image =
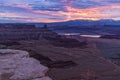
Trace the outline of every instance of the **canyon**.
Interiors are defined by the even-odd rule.
[[[44,26],[39,28],[34,26],[34,28],[33,29],[33,24],[31,28],[29,27],[31,26],[30,24],[28,29],[24,28],[20,28],[16,29],[17,25],[15,28],[9,29],[6,28],[6,29],[1,28],[2,31],[1,34],[3,37],[0,37],[0,47],[1,49],[0,50],[4,49],[7,50],[7,49],[18,50],[27,51],[29,55],[29,58],[35,59],[41,64],[49,68],[47,75],[48,76],[53,80],[119,80],[120,78],[120,67],[109,59],[102,56],[102,52],[101,52],[103,48],[101,50],[96,44],[95,39],[91,38],[93,39],[84,38],[79,36],[64,36],[59,35],[55,32],[49,29],[48,27]],[[16,64],[18,62],[16,62],[12,64]],[[5,34],[9,36],[4,36]],[[34,37],[31,36],[32,33]],[[27,68],[24,65],[25,69]],[[37,74],[35,75],[39,75],[39,76],[41,75]],[[11,57],[8,58],[12,58],[12,55]],[[6,63],[3,64],[7,64],[7,61]],[[29,65],[29,60],[28,63]],[[5,79],[8,80],[10,79]],[[24,36],[23,34],[24,32]]]

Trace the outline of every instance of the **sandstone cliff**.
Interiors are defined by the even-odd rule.
[[[46,76],[46,74],[48,70],[48,68],[40,64],[40,62],[33,58],[31,58],[29,57],[29,53],[25,51],[18,50],[6,49],[0,49],[0,80],[52,80],[52,79]]]
[[[31,25],[21,24],[0,24],[0,40],[28,40],[35,39],[35,40],[40,38],[41,37],[51,36],[55,36],[56,34],[56,33],[50,30],[46,27],[38,28],[35,27],[35,25]]]

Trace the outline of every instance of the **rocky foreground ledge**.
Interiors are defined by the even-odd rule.
[[[0,80],[52,80],[52,79],[46,76],[46,74],[48,70],[49,69],[41,64],[40,63],[40,62],[33,58],[29,57],[29,53],[25,51],[18,50],[6,49],[0,49]]]

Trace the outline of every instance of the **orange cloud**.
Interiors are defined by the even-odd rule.
[[[62,13],[67,15],[69,17],[67,18],[68,20],[75,19],[89,19],[96,20],[106,18],[111,18],[113,14],[109,12],[110,13],[105,14],[104,11],[107,11],[111,9],[120,9],[120,6],[118,5],[111,5],[107,6],[102,6],[91,8],[75,8],[68,6],[66,6],[67,12],[62,12]]]
[[[101,6],[90,8],[76,8],[69,6],[65,6],[65,7],[67,11],[66,12],[64,11],[44,11],[40,10],[34,11],[33,12],[40,14],[44,14],[48,15],[48,14],[52,16],[64,17],[64,20],[61,21],[64,21],[78,19],[85,19],[94,20],[105,19],[109,19],[109,18],[118,20],[119,18],[120,20],[120,18],[116,17],[117,18],[111,17],[116,15],[119,16],[119,15],[118,11],[115,15],[115,13],[113,13],[116,9],[120,9],[120,5],[116,4],[112,4],[110,5],[105,6]],[[50,21],[54,22],[58,22],[62,20],[54,20],[50,19],[52,20],[47,20],[49,23],[49,21],[52,22]],[[112,10],[110,9],[114,10],[110,12],[109,10]]]

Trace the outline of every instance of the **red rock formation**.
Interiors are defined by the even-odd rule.
[[[46,27],[46,26],[42,28],[37,28],[33,25],[19,24],[0,24],[0,40],[22,40],[35,39],[39,39],[39,37],[49,36],[53,36],[54,34],[57,35]]]

